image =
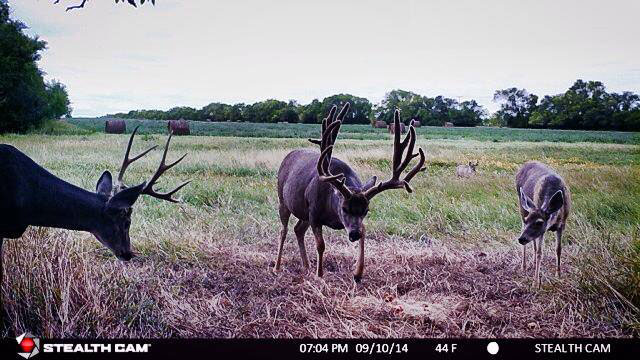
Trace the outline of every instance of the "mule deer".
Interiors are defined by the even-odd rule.
[[[468,162],[468,165],[458,165],[456,168],[456,175],[459,177],[470,177],[476,174],[476,169],[478,165],[478,160],[474,161],[476,162]]]
[[[292,151],[284,158],[278,172],[279,214],[282,225],[275,271],[280,269],[284,243],[287,235],[289,218],[292,214],[299,220],[294,228],[300,252],[303,267],[308,270],[309,264],[304,241],[305,232],[311,227],[316,241],[317,257],[317,276],[323,276],[323,256],[325,245],[322,233],[323,226],[338,230],[345,229],[351,242],[359,241],[359,253],[354,276],[355,281],[360,282],[364,269],[364,250],[365,228],[363,221],[369,210],[369,202],[376,195],[385,190],[404,188],[408,193],[412,192],[409,182],[419,172],[424,170],[425,156],[422,149],[418,149],[418,153],[413,154],[416,138],[415,128],[411,127],[408,135],[401,142],[399,112],[395,111],[393,124],[395,128],[391,179],[376,185],[377,177],[373,177],[363,185],[354,170],[344,162],[336,158],[332,159],[332,151],[343,119],[350,106],[348,102],[336,116],[337,109],[335,105],[322,123],[322,138],[318,140],[308,139],[313,143],[320,145],[320,153],[304,149]],[[401,175],[412,159],[419,156],[419,162],[401,179]]]
[[[133,158],[128,158],[137,129],[130,136],[121,168],[114,187],[111,173],[105,170],[97,182],[96,192],[90,192],[69,183],[55,176],[39,165],[26,155],[11,145],[0,144],[0,222],[0,255],[3,238],[19,238],[29,226],[51,227],[90,232],[120,260],[127,261],[134,256],[131,250],[129,234],[131,219],[132,207],[140,195],[149,195],[156,198],[172,202],[177,202],[172,196],[189,182],[184,182],[172,191],[165,193],[157,193],[153,187],[162,174],[183,160],[186,154],[173,163],[167,165],[165,161],[171,138],[170,134],[167,140],[162,158],[158,168],[149,181],[132,187],[126,186],[123,182],[123,175],[130,164],[139,159],[158,146],[153,146]],[[2,264],[0,259],[0,275],[2,270]]]
[[[522,220],[522,230],[518,240],[523,246],[522,255],[522,270],[526,271],[526,244],[533,241],[535,258],[535,280],[537,287],[541,286],[540,273],[540,264],[542,257],[543,238],[546,231],[556,232],[556,276],[560,276],[561,254],[561,239],[571,207],[571,195],[563,179],[549,167],[537,161],[531,161],[524,164],[516,175],[516,188],[519,198],[519,207]]]

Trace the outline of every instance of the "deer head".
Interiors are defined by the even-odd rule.
[[[522,231],[518,239],[520,244],[525,245],[543,235],[547,229],[547,224],[557,212],[564,204],[564,196],[562,190],[558,190],[549,198],[545,199],[540,207],[536,206],[533,200],[527,196],[521,188],[519,188],[520,198],[520,204],[526,215],[524,218]]]
[[[332,107],[328,117],[322,121],[322,140],[308,139],[313,143],[320,145],[321,153],[317,165],[319,180],[331,184],[340,198],[338,215],[349,236],[350,241],[358,241],[364,234],[363,220],[368,213],[370,200],[375,196],[385,190],[404,188],[409,194],[413,191],[409,184],[410,180],[419,172],[424,170],[425,156],[423,150],[419,148],[419,152],[414,155],[413,151],[415,146],[416,136],[415,130],[412,125],[409,132],[402,142],[400,138],[400,122],[399,111],[394,112],[394,136],[392,172],[391,179],[376,185],[377,177],[373,177],[360,188],[355,188],[345,185],[346,178],[343,173],[334,175],[330,171],[330,167],[332,152],[342,121],[350,106],[347,102],[336,117],[337,106]],[[420,158],[418,162],[403,179],[399,178],[412,159],[419,156]],[[403,157],[405,150],[407,155]]]
[[[476,172],[476,169],[478,165],[478,160],[474,161],[476,162],[468,162],[468,165],[470,169],[474,172]]]
[[[119,174],[115,185],[110,171],[105,171],[97,182],[96,192],[104,202],[99,224],[92,233],[102,244],[108,248],[121,260],[128,261],[134,256],[131,250],[129,231],[131,220],[132,208],[140,195],[149,195],[156,198],[172,202],[179,202],[171,196],[188,184],[189,181],[183,183],[173,190],[166,193],[157,193],[153,187],[162,174],[183,160],[186,154],[168,166],[165,162],[167,153],[171,138],[171,133],[167,140],[159,167],[150,180],[136,186],[128,187],[123,182],[124,173],[130,164],[139,159],[158,146],[154,146],[146,150],[134,158],[129,158],[132,142],[139,127],[136,127],[130,137]]]

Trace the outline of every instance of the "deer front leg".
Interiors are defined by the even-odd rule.
[[[317,276],[322,278],[323,274],[323,254],[325,249],[325,245],[324,240],[322,234],[322,226],[312,226],[312,230],[314,234],[316,242],[317,254]]]
[[[296,235],[300,253],[301,257],[302,265],[306,272],[309,268],[309,263],[305,245],[304,241],[304,237],[309,227],[309,223],[300,219],[295,226],[294,231]]]
[[[11,334],[10,326],[9,321],[8,315],[5,311],[4,305],[2,297],[3,274],[3,259],[2,252],[3,238],[0,238],[0,316],[2,317],[0,323],[4,329],[8,332],[6,333]]]
[[[365,235],[363,231],[362,237],[359,240],[359,252],[358,259],[356,264],[356,268],[354,274],[354,280],[357,284],[358,283],[360,282],[363,274],[364,268],[364,243]]]
[[[535,259],[536,257],[535,264],[535,281],[537,288],[541,288],[541,277],[540,270],[542,258],[542,251],[544,240],[544,234],[534,241],[534,245],[536,242],[538,243],[535,250]]]
[[[561,272],[561,259],[560,261],[561,255],[561,241],[563,229],[561,226],[556,232],[556,276],[560,278]]]
[[[280,234],[278,253],[276,263],[273,271],[279,271],[281,266],[281,259],[283,251],[284,242],[285,242],[288,230],[288,224],[291,214],[288,209],[284,205],[280,205],[279,211],[282,227]]]
[[[526,273],[526,244],[524,245],[522,245],[522,269],[523,273]]]

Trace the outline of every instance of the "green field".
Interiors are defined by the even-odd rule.
[[[374,199],[367,219],[366,266],[362,284],[355,286],[351,277],[356,250],[341,231],[326,231],[325,278],[303,273],[291,228],[285,248],[282,273],[272,273],[279,229],[276,172],[283,157],[293,149],[312,146],[304,138],[318,136],[318,125],[195,123],[192,130],[200,136],[174,137],[169,158],[188,153],[186,160],[167,174],[161,186],[169,188],[188,178],[193,182],[180,193],[185,203],[175,205],[144,197],[135,205],[131,233],[133,248],[140,255],[130,263],[119,262],[89,234],[55,229],[31,228],[21,239],[4,241],[5,280],[2,293],[14,332],[30,331],[48,337],[560,337],[639,336],[640,274],[640,148],[636,133],[497,129],[488,128],[466,129],[420,128],[417,141],[427,154],[427,170],[412,181],[415,194],[389,190]],[[553,276],[554,255],[549,244],[545,249],[542,289],[533,289],[533,270],[524,275],[519,268],[521,248],[515,239],[520,228],[513,174],[524,161],[536,159],[551,165],[566,179],[575,203],[564,235],[563,278]],[[80,133],[76,135],[0,135],[0,143],[11,143],[58,176],[89,190],[105,168],[117,172],[128,136],[101,134],[101,120],[71,119],[84,131],[65,124],[47,132]],[[364,179],[374,175],[384,179],[390,175],[391,138],[382,130],[346,125],[338,141],[333,155],[350,163]],[[144,121],[133,152],[164,141],[164,122]],[[131,184],[144,181],[154,172],[161,153],[157,150],[128,169],[126,181]],[[468,180],[455,177],[455,165],[478,159],[480,173]],[[307,249],[313,264],[315,248],[312,236],[307,234]]]
[[[417,129],[418,136],[423,139],[429,139],[472,140],[498,142],[516,141],[539,142],[547,141],[554,142],[566,142],[570,143],[581,142],[615,143],[624,144],[640,144],[640,134],[631,132],[561,130],[492,128],[488,127],[466,128],[422,127]],[[192,121],[191,126],[191,135],[280,138],[304,138],[317,137],[318,126],[313,124],[292,124],[284,123],[280,124],[258,123],[221,123],[199,122]],[[342,137],[346,139],[373,140],[380,140],[388,138],[387,129],[375,129],[368,125],[342,125],[341,130]],[[140,125],[140,132],[144,134],[161,134],[167,132],[167,122],[156,120],[126,120],[129,134],[136,126]],[[65,121],[89,132],[104,132],[104,118],[73,118]]]

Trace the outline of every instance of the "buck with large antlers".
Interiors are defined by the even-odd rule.
[[[408,193],[412,192],[409,182],[419,172],[424,170],[425,156],[421,148],[417,153],[413,154],[416,138],[415,128],[411,127],[406,137],[401,142],[399,111],[394,113],[394,138],[391,179],[376,185],[376,176],[372,178],[363,185],[355,171],[343,161],[332,157],[333,147],[343,120],[350,107],[348,102],[336,116],[337,109],[335,105],[322,123],[322,139],[309,141],[320,146],[320,153],[304,149],[291,151],[282,162],[278,174],[279,213],[282,224],[277,258],[275,266],[276,271],[280,270],[283,247],[287,235],[289,218],[292,214],[299,219],[294,229],[300,251],[303,267],[308,270],[309,264],[304,241],[305,232],[311,227],[316,241],[317,255],[317,274],[320,278],[323,274],[323,256],[325,245],[322,233],[323,226],[338,230],[345,229],[351,242],[359,241],[359,252],[354,277],[356,282],[360,281],[364,268],[364,249],[365,229],[363,221],[369,210],[369,202],[376,195],[385,190],[404,188]],[[419,162],[401,179],[401,175],[412,159],[419,156]]]
[[[133,187],[126,186],[123,182],[123,176],[128,166],[158,146],[153,146],[134,158],[128,158],[137,128],[131,134],[115,187],[110,172],[106,170],[98,180],[95,193],[90,192],[69,183],[55,176],[39,165],[26,155],[11,145],[0,144],[0,215],[0,255],[3,238],[19,238],[29,226],[51,227],[90,232],[120,260],[128,261],[134,256],[131,250],[129,234],[131,219],[132,207],[140,195],[146,195],[173,202],[178,202],[171,196],[185,186],[187,181],[168,193],[158,193],[152,188],[161,175],[181,161],[187,154],[167,166],[165,162],[171,136],[167,140],[159,167],[149,181]],[[0,260],[0,275],[3,268]]]

